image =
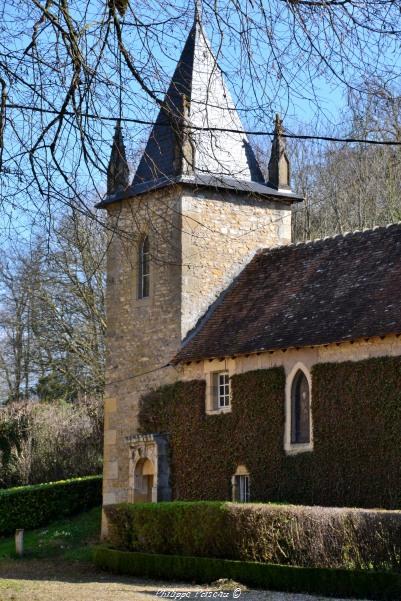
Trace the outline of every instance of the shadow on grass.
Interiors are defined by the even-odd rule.
[[[157,591],[161,589],[169,591],[178,587],[183,591],[193,590],[201,588],[210,588],[210,586],[194,587],[187,583],[172,583],[160,582],[160,589],[154,587],[156,581],[143,578],[118,575],[103,571],[90,562],[73,560],[69,561],[61,558],[45,559],[4,559],[0,561],[0,599],[1,597],[1,582],[20,581],[50,581],[77,584],[91,583],[96,584],[120,583],[135,586],[135,593],[157,598]],[[146,588],[152,582],[152,589]]]

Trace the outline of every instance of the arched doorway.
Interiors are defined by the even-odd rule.
[[[136,463],[134,473],[134,502],[152,502],[152,491],[154,484],[154,477],[155,471],[153,463],[147,458],[142,458]]]
[[[127,501],[131,503],[169,501],[171,500],[169,453],[167,434],[135,434],[126,438],[129,445],[129,487],[127,491]]]

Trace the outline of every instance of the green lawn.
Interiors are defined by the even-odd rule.
[[[101,508],[94,508],[90,511],[54,522],[48,526],[25,532],[24,541],[26,558],[52,558],[56,556],[62,559],[87,561],[91,559],[91,545],[97,543],[99,539],[101,512]],[[0,559],[15,558],[15,546],[14,537],[0,538]]]

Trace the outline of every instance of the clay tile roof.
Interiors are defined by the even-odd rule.
[[[238,277],[209,310],[183,344],[173,363],[251,353],[255,352],[342,342],[367,337],[401,333],[401,223],[317,241],[285,246],[259,251]]]

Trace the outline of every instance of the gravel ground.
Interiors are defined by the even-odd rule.
[[[240,599],[246,601],[337,601],[332,599],[302,595],[240,589],[236,583],[217,583],[213,586],[202,587],[180,583],[167,583],[116,576],[99,571],[91,564],[37,560],[27,560],[23,561],[0,561],[0,601],[150,601],[163,598],[200,600],[205,599]]]

